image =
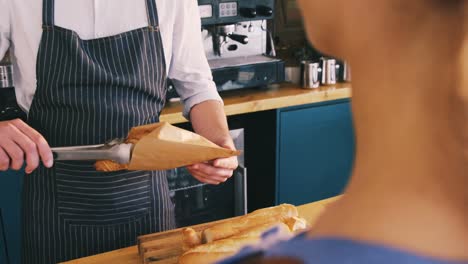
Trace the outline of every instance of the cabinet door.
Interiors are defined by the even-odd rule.
[[[343,191],[351,172],[354,155],[354,136],[350,108],[350,104],[347,99],[324,104],[316,104],[278,110],[278,123],[277,178],[276,193],[277,203],[290,203],[298,205],[315,201],[338,195]]]
[[[9,263],[8,255],[7,250],[5,233],[4,229],[4,225],[3,216],[1,208],[0,209],[0,263]]]
[[[0,205],[3,221],[3,232],[0,243],[6,243],[5,248],[1,249],[0,250],[5,250],[3,254],[7,254],[10,262],[5,262],[0,258],[0,263],[20,263],[20,254],[21,222],[20,214],[21,210],[21,195],[23,178],[24,172],[10,171],[5,172],[0,172]],[[0,256],[3,255],[0,251]]]

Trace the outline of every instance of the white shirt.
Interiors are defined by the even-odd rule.
[[[184,105],[184,115],[188,118],[188,113],[193,106],[207,100],[221,100],[217,92],[205,54],[202,42],[200,17],[196,0],[155,0],[158,10],[160,28],[167,67],[168,77],[172,79]],[[25,111],[29,110],[36,88],[36,59],[42,33],[42,0],[0,0],[0,59],[4,57],[6,50],[11,47],[14,70],[15,89],[18,103]],[[63,0],[55,0],[55,25],[76,31],[82,39],[92,39],[110,36],[143,27],[148,25],[145,0],[81,0],[77,1]]]

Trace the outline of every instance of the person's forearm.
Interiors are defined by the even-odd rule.
[[[191,109],[190,116],[191,122],[195,132],[217,144],[226,147],[233,147],[231,138],[229,134],[229,131],[225,113],[222,104],[218,101],[213,100],[209,100],[196,105]]]

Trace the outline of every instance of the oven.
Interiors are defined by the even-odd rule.
[[[205,184],[198,181],[190,175],[186,168],[177,168],[168,172],[168,182],[172,201],[175,205],[175,212],[177,227],[181,227],[209,222],[232,217],[247,214],[247,171],[244,160],[243,152],[238,158],[239,162],[239,166],[234,172],[233,176],[226,182],[216,186]],[[237,149],[244,150],[244,129],[230,130],[230,133]]]

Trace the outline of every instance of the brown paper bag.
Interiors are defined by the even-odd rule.
[[[235,151],[223,148],[218,146],[207,139],[199,135],[186,130],[175,127],[166,122],[153,124],[132,128],[126,142],[134,144],[131,159],[129,165],[110,164],[109,161],[96,162],[96,169],[100,171],[112,171],[125,169],[132,170],[166,170],[202,162],[213,160],[219,158],[225,158],[239,155],[241,151]]]

